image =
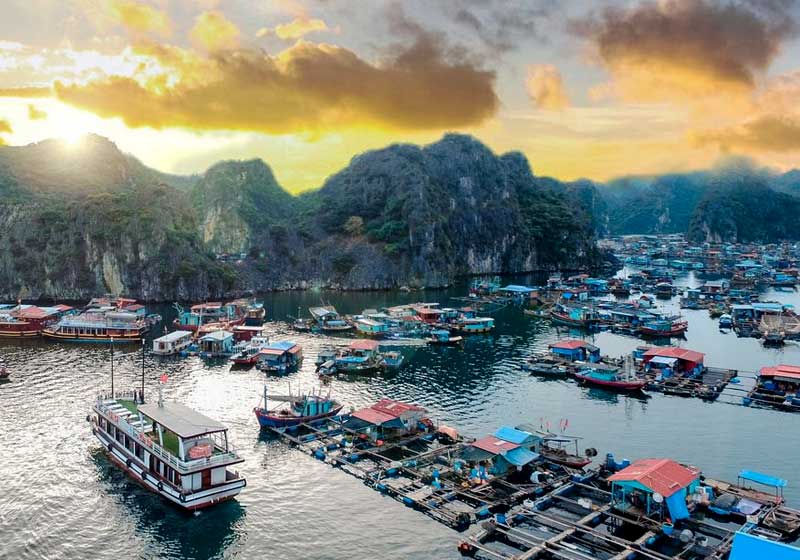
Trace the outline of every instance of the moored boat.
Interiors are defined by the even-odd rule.
[[[268,337],[262,336],[256,336],[246,342],[240,343],[233,348],[235,353],[231,356],[231,360],[234,364],[241,365],[253,365],[257,363],[261,350],[269,347],[270,342]]]
[[[684,334],[688,328],[688,322],[678,317],[655,319],[643,322],[638,328],[639,334],[643,336],[664,337],[680,336]]]
[[[381,354],[381,358],[380,363],[383,368],[393,370],[398,369],[401,367],[404,361],[404,357],[402,353],[398,351],[389,351]]]
[[[160,337],[153,340],[153,354],[160,356],[167,356],[179,354],[183,351],[187,350],[192,343],[192,332],[181,330],[177,330]]]
[[[328,306],[309,307],[309,311],[316,322],[317,327],[324,332],[342,332],[354,329],[353,325],[344,320],[333,306]]]
[[[290,390],[290,395],[268,395],[265,385],[263,397],[263,405],[253,410],[262,428],[283,428],[314,421],[334,416],[342,409],[343,405],[329,396],[324,396],[320,393],[313,393],[292,395]],[[268,408],[269,400],[281,403],[273,408]]]
[[[144,488],[163,497],[176,506],[188,510],[198,510],[235,497],[246,485],[246,481],[238,472],[228,468],[244,461],[229,444],[227,426],[179,403],[159,401],[151,404],[143,403],[142,392],[98,396],[89,418],[94,436],[99,440],[113,463]]]
[[[137,314],[121,311],[93,312],[89,311],[76,315],[65,316],[58,323],[42,330],[42,335],[46,338],[66,342],[111,343],[119,343],[138,342],[142,340],[149,330],[150,326],[148,322]]]
[[[262,303],[250,302],[246,311],[244,322],[245,326],[260,326],[264,323],[266,315],[266,309]]]
[[[608,389],[623,391],[639,391],[643,390],[646,384],[646,380],[638,378],[631,374],[624,374],[619,367],[602,363],[585,364],[578,368],[574,375],[577,380],[582,383]]]

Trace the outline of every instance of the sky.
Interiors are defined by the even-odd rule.
[[[596,3],[583,0],[119,0],[3,0],[0,27],[0,144],[22,145],[53,137],[67,139],[77,150],[85,133],[99,133],[152,167],[177,174],[200,173],[218,160],[260,158],[271,166],[281,184],[295,192],[318,187],[358,153],[399,142],[432,143],[448,131],[474,135],[498,153],[517,150],[527,155],[534,173],[569,180],[585,177],[599,181],[630,174],[652,174],[705,168],[730,155],[742,155],[779,170],[796,167],[800,148],[800,6],[793,0],[608,0]]]

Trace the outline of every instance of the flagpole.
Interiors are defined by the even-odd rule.
[[[111,358],[111,398],[113,399],[115,398],[114,377],[114,358],[113,347],[114,341],[112,336],[110,340],[111,342],[110,346]]]

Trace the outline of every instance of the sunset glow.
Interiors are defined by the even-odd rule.
[[[63,26],[61,12],[15,3],[0,26],[0,141],[14,146],[56,136],[73,144],[90,131],[107,137],[146,163],[167,172],[194,173],[223,158],[263,158],[285,186],[295,191],[318,187],[359,152],[397,142],[430,142],[449,130],[473,134],[499,152],[518,149],[527,155],[536,173],[567,179],[586,177],[600,180],[631,173],[644,174],[707,167],[727,153],[747,155],[776,168],[788,167],[800,148],[800,119],[794,102],[800,89],[800,72],[795,65],[799,51],[791,25],[798,10],[790,3],[744,5],[694,0],[616,3],[601,13],[580,2],[566,2],[558,9],[514,4],[515,18],[497,19],[492,3],[460,12],[445,3],[430,11],[423,3],[376,2],[355,12],[348,3],[290,2],[263,4],[106,0],[97,3],[67,2],[73,18]],[[717,44],[735,44],[737,48],[717,49]],[[653,20],[670,23],[652,28]]]

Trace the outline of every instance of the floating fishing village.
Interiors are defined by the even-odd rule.
[[[649,457],[617,460],[614,449],[595,449],[590,440],[571,433],[569,420],[539,418],[533,405],[527,423],[487,426],[485,433],[464,434],[415,403],[387,397],[359,408],[339,399],[332,383],[393,374],[404,369],[409,349],[428,347],[433,352],[461,352],[473,340],[490,340],[500,311],[554,328],[558,337],[515,364],[520,378],[529,375],[645,402],[655,393],[790,414],[800,412],[800,363],[766,363],[757,371],[727,369],[708,362],[702,348],[686,348],[682,343],[693,322],[681,313],[707,312],[723,335],[755,339],[770,349],[798,340],[800,320],[790,303],[761,299],[766,287],[773,293],[792,293],[800,280],[800,246],[692,246],[678,236],[633,236],[608,241],[622,267],[612,278],[595,278],[586,274],[550,276],[540,285],[506,284],[499,278],[476,278],[446,302],[413,302],[343,314],[326,301],[277,318],[256,298],[173,306],[171,322],[134,300],[116,296],[97,297],[87,304],[7,304],[0,306],[0,337],[21,342],[41,338],[44,344],[105,343],[110,359],[109,388],[87,404],[89,429],[113,464],[141,486],[180,510],[195,511],[235,498],[248,486],[240,467],[245,460],[229,440],[230,427],[184,404],[163,398],[170,376],[161,373],[153,389],[150,369],[184,360],[228,365],[229,375],[252,370],[289,388],[281,394],[264,387],[253,413],[266,439],[301,452],[362,482],[365,486],[461,534],[454,555],[490,559],[743,559],[800,557],[800,512],[783,498],[789,481],[758,471],[758,457],[741,466],[736,481],[719,481],[698,466],[661,455],[656,441]],[[132,385],[121,387],[113,353],[140,345],[141,369]],[[632,340],[633,350],[623,355],[606,355],[594,339],[601,333]],[[312,361],[317,385],[303,391],[292,379],[306,359]],[[0,383],[17,382],[13,366],[2,365]],[[312,353],[303,347],[304,336],[320,339]],[[689,271],[699,286],[681,285]],[[270,324],[279,325],[281,336],[273,336]]]

